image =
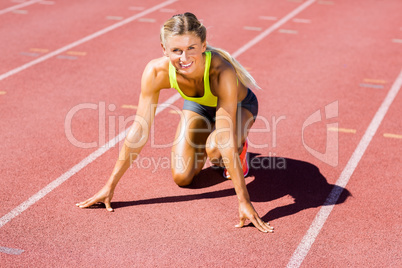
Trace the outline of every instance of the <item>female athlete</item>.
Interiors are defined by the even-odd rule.
[[[104,203],[108,211],[112,211],[111,202],[116,185],[138,155],[148,139],[159,94],[162,89],[175,88],[185,100],[172,151],[171,163],[173,179],[177,185],[182,186],[190,185],[193,179],[202,169],[208,156],[212,164],[224,166],[224,176],[232,180],[238,200],[240,223],[235,227],[243,227],[247,219],[251,221],[258,230],[265,232],[273,232],[273,227],[261,220],[251,203],[244,179],[248,171],[247,154],[247,135],[257,115],[258,103],[255,94],[249,89],[258,87],[249,73],[232,57],[226,51],[206,45],[206,29],[193,13],[187,13],[176,15],[166,21],[161,30],[160,34],[162,49],[165,56],[150,61],[145,68],[141,81],[141,90],[137,112],[133,124],[128,133],[110,178],[102,189],[92,197],[76,205],[81,208],[85,208],[99,202]]]

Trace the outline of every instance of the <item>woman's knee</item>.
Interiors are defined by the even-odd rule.
[[[206,149],[207,155],[209,159],[209,161],[213,164],[218,166],[222,166],[223,164],[221,162],[222,157],[220,152],[218,148],[214,146],[208,146]]]
[[[173,179],[176,184],[181,187],[187,186],[190,185],[193,179],[194,176],[195,175],[188,172],[184,172],[176,170],[173,169],[172,172]]]

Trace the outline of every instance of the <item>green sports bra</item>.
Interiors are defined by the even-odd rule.
[[[209,76],[209,72],[211,60],[211,51],[206,51],[205,54],[206,56],[205,60],[204,83],[204,95],[201,97],[190,97],[185,95],[180,89],[177,82],[176,74],[176,70],[174,66],[169,61],[169,74],[170,86],[178,91],[179,93],[184,99],[195,102],[202,105],[212,107],[216,107],[217,105],[217,97],[212,94],[210,89]]]

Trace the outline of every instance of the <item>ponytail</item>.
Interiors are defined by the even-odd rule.
[[[260,89],[255,80],[247,70],[234,58],[226,51],[222,49],[213,47],[209,45],[207,45],[207,51],[210,51],[218,53],[221,56],[233,66],[235,70],[237,76],[241,83],[247,87],[250,88]]]

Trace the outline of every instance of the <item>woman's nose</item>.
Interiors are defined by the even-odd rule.
[[[181,55],[181,60],[182,62],[186,62],[188,57],[186,52],[184,50]]]

